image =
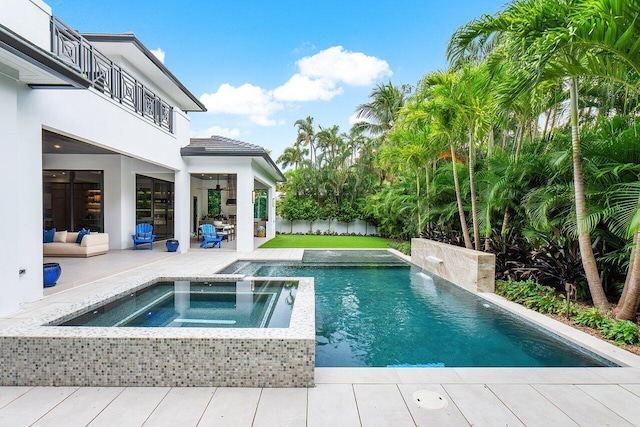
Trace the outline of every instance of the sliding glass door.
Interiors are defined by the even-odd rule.
[[[174,237],[174,183],[140,175],[136,175],[136,224],[143,223],[148,223],[153,225],[153,232],[156,236],[156,240],[168,239]]]

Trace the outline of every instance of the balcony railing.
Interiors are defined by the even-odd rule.
[[[164,101],[152,91],[146,87],[125,70],[116,64],[79,34],[52,15],[51,24],[51,50],[53,54],[87,77],[94,89],[103,93],[130,110],[168,131],[173,133],[173,107]]]

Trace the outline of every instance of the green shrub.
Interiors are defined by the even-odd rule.
[[[510,300],[521,304],[530,309],[545,313],[552,313],[557,314],[562,313],[566,313],[566,308],[564,302],[564,298],[556,296],[555,291],[552,287],[544,286],[537,284],[530,279],[526,281],[496,281],[496,293]]]
[[[609,320],[603,323],[601,329],[607,339],[613,340],[620,344],[636,344],[640,343],[640,333],[636,324],[627,320]]]
[[[578,324],[595,329],[602,329],[603,325],[610,320],[609,318],[598,309],[596,307],[586,310],[580,310],[574,319]]]
[[[393,249],[395,249],[404,254],[410,256],[411,254],[411,244],[410,242],[402,241],[391,241],[387,244]]]

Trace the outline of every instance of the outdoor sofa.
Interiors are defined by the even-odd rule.
[[[79,243],[77,243],[79,232],[56,231],[52,242],[48,243],[43,243],[43,256],[56,257],[89,257],[107,253],[109,249],[109,237],[108,233],[92,233],[84,235]]]

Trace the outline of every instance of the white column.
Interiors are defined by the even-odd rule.
[[[174,219],[175,237],[179,242],[179,251],[184,254],[188,251],[190,244],[190,218],[191,194],[190,175],[185,164],[183,164],[183,168],[175,173],[175,184]]]
[[[276,224],[275,201],[275,187],[269,187],[268,192],[267,209],[268,221],[266,225],[267,233],[267,238],[271,238],[275,237]]]
[[[253,230],[254,226],[253,221],[254,209],[252,201],[252,192],[254,188],[254,177],[250,164],[238,171],[237,180],[237,252],[248,252],[253,251]]]
[[[29,193],[35,190],[28,187],[28,183],[21,183],[18,175],[23,164],[28,164],[31,159],[21,158],[20,147],[25,141],[19,140],[17,128],[17,93],[18,83],[0,74],[0,147],[3,153],[3,166],[0,170],[0,199],[4,207],[0,210],[0,225],[4,243],[0,245],[0,275],[1,279],[0,284],[0,316],[6,314],[17,311],[19,307],[21,286],[31,286],[32,282],[42,280],[42,268],[38,271],[32,268],[27,269],[28,265],[17,250],[15,244],[24,239],[28,239],[34,250],[31,254],[24,254],[31,258],[42,257],[42,245],[38,242],[31,241],[34,237],[29,229],[39,231],[41,227],[32,224],[26,230],[27,224],[20,224],[20,193],[25,192]],[[26,273],[20,274],[19,269],[26,269]],[[29,231],[28,235],[23,235],[23,231]]]
[[[30,114],[34,106],[42,103],[39,91],[31,89],[21,83],[18,90],[17,121],[18,140],[15,149],[17,172],[10,181],[18,188],[18,198],[9,202],[18,210],[19,220],[11,224],[19,234],[19,238],[15,242],[14,248],[18,253],[19,264],[26,269],[26,274],[21,275],[20,292],[20,302],[30,301],[43,297],[43,284],[42,280],[43,268],[41,235],[43,216],[42,153],[42,118]]]

